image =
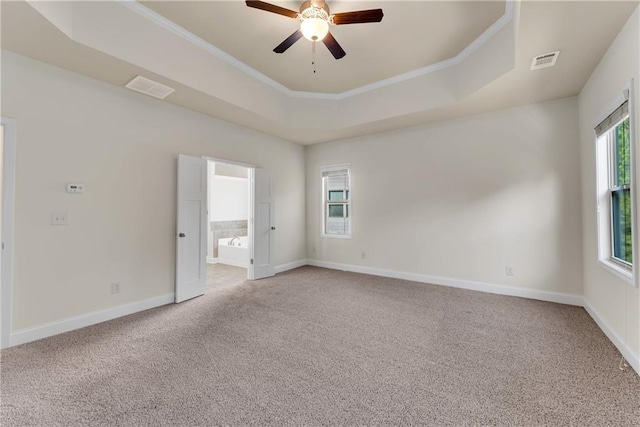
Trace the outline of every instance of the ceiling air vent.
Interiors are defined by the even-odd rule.
[[[165,98],[174,91],[174,89],[151,80],[140,76],[137,76],[125,85],[130,89],[159,99],[163,99]]]
[[[554,66],[559,55],[560,51],[556,51],[549,53],[545,54],[534,57],[531,66],[531,70],[534,70]]]

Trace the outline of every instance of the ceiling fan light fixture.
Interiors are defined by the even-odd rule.
[[[300,26],[303,36],[307,39],[311,41],[321,41],[327,34],[329,30],[329,23],[325,20],[321,18],[315,17],[311,17],[303,20]]]

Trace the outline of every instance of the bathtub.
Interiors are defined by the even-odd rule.
[[[248,235],[236,238],[228,238],[218,239],[218,263],[230,265],[244,268],[248,268],[249,261],[248,240]],[[232,244],[229,243],[233,240]]]

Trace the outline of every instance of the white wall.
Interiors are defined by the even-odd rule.
[[[273,172],[277,227],[275,265],[305,259],[304,150],[301,146],[202,115],[125,89],[119,88],[3,51],[2,56],[2,115],[18,119],[15,231],[15,265],[13,330],[173,292],[175,272],[176,161],[178,153],[236,160],[269,169]],[[69,212],[70,226],[49,226],[50,212]],[[67,182],[81,182],[88,188],[84,194],[67,194],[64,187]],[[121,281],[123,293],[110,295],[110,282]]]
[[[581,212],[577,101],[575,97],[414,128],[308,147],[306,152],[307,196],[307,254],[312,259],[432,276],[580,295],[582,291],[581,238]],[[351,162],[352,190],[353,238],[349,240],[321,238],[321,166]],[[505,265],[513,267],[515,276],[505,276]]]
[[[211,187],[209,205],[210,203],[209,211],[210,221],[223,221],[244,220],[248,220],[248,204],[249,194],[248,180],[244,178],[230,177],[213,175],[209,183]]]
[[[636,139],[640,133],[640,67],[639,63],[640,41],[640,12],[637,8],[603,58],[580,93],[579,101],[583,204],[583,237],[584,295],[586,300],[619,338],[637,355],[640,351],[640,313],[639,306],[640,294],[637,288],[631,287],[601,267],[598,261],[596,217],[596,185],[594,128],[612,101],[619,97],[623,88],[633,78],[635,82],[636,113],[635,118]],[[639,141],[635,140],[636,147],[640,147]]]
[[[214,264],[214,234],[212,229],[211,222],[218,221],[248,220],[249,214],[249,202],[248,169],[242,167],[227,165],[223,163],[208,161],[208,203],[207,244],[207,261]]]

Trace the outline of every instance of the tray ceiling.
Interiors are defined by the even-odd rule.
[[[473,65],[455,68],[437,67],[438,71],[393,81],[345,94],[337,89],[343,82],[340,73],[333,74],[334,86],[329,91],[340,95],[305,94],[294,90],[309,91],[310,87],[287,89],[279,76],[268,76],[259,62],[254,73],[238,59],[234,59],[241,67],[223,61],[205,47],[177,34],[178,24],[172,29],[134,13],[127,2],[45,2],[2,1],[1,48],[121,87],[138,74],[177,89],[163,101],[181,106],[302,144],[310,144],[363,135],[543,101],[577,95],[606,50],[638,4],[638,1],[537,1],[515,2],[516,10],[505,26],[468,55],[465,61],[475,61]],[[562,51],[556,66],[536,71],[529,71],[532,57],[556,50]],[[53,17],[72,17],[55,25],[39,11],[40,7],[52,8]],[[397,51],[414,61],[418,45]],[[362,1],[347,10],[375,7],[376,3]],[[240,16],[248,12],[270,14],[246,8],[240,1]],[[178,59],[190,51],[190,65]],[[377,24],[351,25],[353,31]],[[349,54],[348,37],[340,40]],[[264,53],[273,55],[270,41]],[[400,40],[399,34],[387,34],[388,38]],[[307,72],[306,63],[302,57],[300,68]],[[167,18],[150,11],[160,19],[169,22]],[[490,76],[498,65],[503,70]],[[389,17],[390,9],[385,7],[385,20]],[[329,56],[332,65],[341,63]],[[142,37],[153,33],[160,37]]]
[[[316,51],[316,74],[311,66],[312,43],[302,38],[283,54],[274,54],[273,49],[300,26],[298,20],[247,7],[244,1],[146,1],[140,3],[290,89],[305,92],[340,93],[453,58],[486,30],[505,13],[505,1],[392,1],[382,2],[360,1],[327,1],[332,13],[378,8],[384,9],[384,19],[379,23],[333,26],[329,29],[348,54],[343,58],[336,61],[322,44],[318,44]],[[274,1],[277,5],[298,11],[302,2]]]

